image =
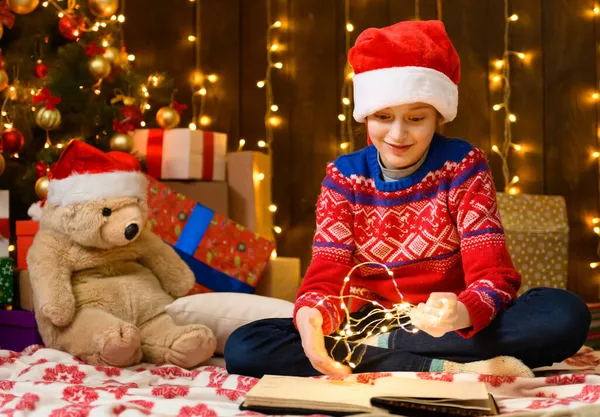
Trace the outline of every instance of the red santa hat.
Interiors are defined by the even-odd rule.
[[[59,205],[63,206],[75,203],[81,203],[91,200],[124,197],[137,197],[145,199],[147,191],[147,181],[141,170],[139,162],[134,156],[121,152],[111,152],[105,153],[91,145],[77,140],[72,140],[63,151],[59,160],[52,168],[49,177],[47,204]]]
[[[457,53],[446,33],[443,23],[439,21],[403,21],[388,27],[367,29],[359,35],[354,45],[349,52],[349,61],[355,74],[353,81],[355,106],[353,116],[359,122],[364,122],[367,116],[387,107],[398,105],[420,102],[429,104],[436,108],[447,123],[456,117],[458,102],[458,85],[460,78],[460,61]]]

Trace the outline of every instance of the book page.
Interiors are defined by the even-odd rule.
[[[488,400],[488,393],[485,384],[481,382],[450,382],[430,380],[412,379],[397,377],[386,377],[375,380],[374,391],[374,396],[378,396],[410,398],[443,399],[472,400]]]
[[[311,404],[324,404],[331,403],[352,405],[371,409],[370,398],[374,396],[373,386],[361,383],[297,377],[292,377],[265,375],[249,392],[246,399],[249,403],[261,403],[265,400],[279,400],[286,404],[298,404],[304,402]]]

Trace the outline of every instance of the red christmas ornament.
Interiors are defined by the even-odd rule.
[[[72,14],[65,14],[59,21],[58,26],[59,30],[63,37],[69,40],[77,40],[82,34],[85,28],[85,21],[81,16]]]
[[[36,167],[36,179],[38,179],[46,175],[47,175],[48,165],[46,164],[42,161],[38,161],[36,164],[35,169]]]
[[[120,108],[120,110],[123,121],[129,122],[135,128],[139,128],[143,120],[143,116],[139,107],[134,105],[125,105]]]
[[[35,67],[35,73],[36,77],[42,79],[47,77],[48,73],[48,67],[40,60],[38,60]]]
[[[18,153],[24,145],[25,140],[23,135],[18,129],[14,128],[9,128],[4,130],[1,134],[2,143],[3,151],[9,153]]]

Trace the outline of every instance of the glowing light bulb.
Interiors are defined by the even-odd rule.
[[[517,53],[517,55],[520,59],[524,60],[526,58],[526,54],[521,52],[519,53]]]
[[[266,147],[266,142],[264,140],[260,140],[260,142],[259,140],[257,144],[258,146],[258,147],[262,148]]]
[[[205,88],[201,88],[198,93],[203,96],[205,96],[207,94],[207,90]]]
[[[263,88],[265,86],[265,82],[261,80],[262,81],[258,81],[257,83],[257,87],[259,88]]]
[[[135,59],[135,55],[131,54],[128,55],[128,60],[131,62],[135,61],[136,57]]]
[[[344,142],[340,144],[340,148],[343,150],[347,149],[349,147],[350,143],[348,142]]]
[[[593,9],[593,13],[597,15],[600,14],[600,7],[596,6]]]
[[[598,100],[600,98],[600,94],[596,92],[592,94],[592,99],[594,100]]]
[[[199,121],[202,126],[206,126],[210,124],[211,122],[211,118],[205,115],[201,117]]]
[[[346,307],[347,306],[343,303],[341,303],[340,306],[340,308],[345,309]]]
[[[243,147],[246,143],[245,139],[240,139],[239,142],[239,146],[242,147]]]
[[[499,111],[503,106],[503,104],[497,104],[493,106],[493,110],[495,111]]]
[[[593,220],[592,218],[592,223],[595,224],[599,224],[600,222],[600,218],[594,218]]]
[[[515,115],[514,114],[510,114],[508,117],[510,122],[516,122],[517,119]]]
[[[350,103],[350,99],[346,97],[345,96],[342,100],[342,103],[345,105],[349,105]]]
[[[493,82],[498,83],[502,80],[502,77],[498,75],[497,75],[492,78]]]
[[[60,143],[55,146],[59,149],[62,149],[63,148],[63,144],[61,143]]]
[[[599,158],[600,156],[600,152],[596,151],[597,152],[593,152],[592,155],[595,158]]]
[[[522,150],[522,146],[517,144],[512,144],[513,148],[517,151],[521,151]]]
[[[272,203],[269,207],[269,211],[273,213],[275,213],[277,210],[277,206],[273,204]]]
[[[13,252],[15,250],[15,246],[13,245],[9,245],[8,247],[8,251],[11,252]]]
[[[145,127],[146,126],[146,122],[144,121],[143,121],[140,123],[141,127]]]
[[[344,279],[344,282],[349,282],[350,281],[350,277],[346,276]]]
[[[270,257],[272,260],[277,258],[277,254],[276,250],[273,250]]]
[[[218,80],[218,76],[215,74],[209,74],[207,78],[209,82],[213,83],[217,81]]]
[[[270,111],[277,112],[279,108],[278,107],[277,105],[273,104],[274,105],[271,105],[270,109],[272,110]]]
[[[197,127],[195,123],[191,122],[189,125],[189,129],[193,131],[197,129]]]
[[[349,79],[353,79],[355,75],[355,73],[354,72],[350,72],[349,74],[348,72],[347,78]]]
[[[494,66],[498,69],[499,69],[503,68],[504,64],[504,60],[503,60],[500,59],[495,61]]]
[[[282,25],[281,21],[276,21],[275,23],[274,21],[273,27],[278,28],[280,28]]]
[[[492,148],[493,151],[495,152],[499,152],[499,149],[497,145],[493,145]]]
[[[599,234],[600,234],[600,227],[596,227],[593,229],[594,233]]]
[[[192,35],[188,36],[188,41],[193,42],[197,41],[196,40],[196,37]]]
[[[590,262],[590,267],[593,269],[598,268],[596,267],[600,266],[600,263],[598,262],[592,262],[591,264]]]
[[[283,63],[279,62],[278,62],[274,64],[275,68],[279,69],[283,68]]]
[[[387,326],[382,326],[381,329],[382,332],[385,333],[389,330],[388,329]]]
[[[514,22],[518,20],[519,18],[517,14],[514,14],[510,16],[509,19],[509,20]]]
[[[270,48],[271,51],[274,52],[278,50],[279,49],[279,45],[277,44],[272,44]]]
[[[520,193],[520,189],[517,187],[511,187],[508,191],[510,195],[516,195]]]
[[[348,32],[352,32],[354,29],[354,28],[353,24],[348,22],[346,25],[346,28]]]
[[[276,116],[273,116],[269,118],[269,122],[272,126],[276,127],[280,125],[281,124],[281,120],[280,118]]]
[[[278,226],[274,226],[274,229],[275,233],[279,234],[282,233],[282,228]]]
[[[343,122],[344,121],[346,120],[346,116],[343,114],[339,114],[338,117],[339,120]]]

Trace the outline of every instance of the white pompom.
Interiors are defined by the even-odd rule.
[[[39,222],[41,218],[42,212],[41,202],[38,201],[30,206],[27,212],[27,213],[32,220]]]

